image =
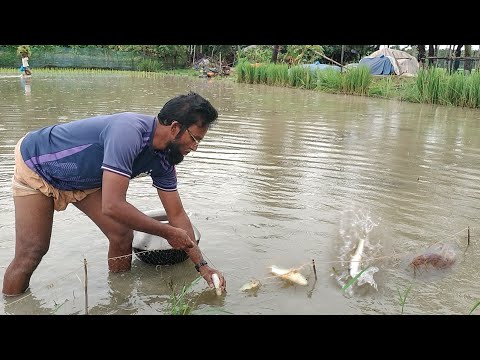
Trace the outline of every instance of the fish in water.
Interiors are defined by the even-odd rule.
[[[212,279],[216,292],[216,293],[219,297],[222,293],[222,290],[220,286],[220,281],[218,276],[215,272],[213,275],[212,273]]]
[[[444,269],[449,267],[455,263],[455,257],[450,254],[445,254],[429,253],[427,254],[423,254],[416,257],[411,261],[410,266],[412,266],[415,274],[417,269],[422,266],[426,269],[429,266],[438,269]]]
[[[274,265],[273,265],[271,266],[270,267],[270,272],[275,275],[281,277],[281,278],[292,282],[304,286],[308,284],[307,279],[300,273],[295,269],[283,269],[278,267]]]
[[[361,238],[363,239],[360,239],[358,245],[354,254],[350,262],[349,269],[350,276],[353,278],[360,272],[361,258],[362,260],[363,251],[365,243],[365,238]]]
[[[450,267],[455,263],[455,259],[456,255],[455,251],[449,244],[443,243],[439,243],[432,246],[424,253],[413,258],[409,265],[413,267],[414,275],[419,268],[422,267],[426,269],[429,267],[437,269],[444,269]]]
[[[243,285],[240,289],[240,291],[247,291],[254,290],[258,289],[261,285],[260,281],[256,279],[253,279]]]

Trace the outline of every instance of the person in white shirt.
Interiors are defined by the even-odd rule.
[[[28,60],[29,60],[27,55],[25,54],[23,55],[22,56],[22,62],[23,70],[25,75],[31,75],[31,69],[30,71]]]

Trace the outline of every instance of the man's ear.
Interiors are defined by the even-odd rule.
[[[173,121],[170,126],[170,130],[172,135],[175,137],[176,137],[180,130],[181,126],[181,124],[177,121]]]

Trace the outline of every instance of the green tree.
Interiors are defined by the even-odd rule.
[[[277,62],[279,50],[280,49],[280,45],[274,45],[273,48],[273,52],[271,62],[275,64]]]
[[[17,53],[18,55],[23,57],[25,56],[29,57],[31,56],[31,52],[30,47],[29,45],[19,45],[17,49]]]
[[[425,64],[425,60],[426,50],[425,45],[417,45],[418,54],[417,59],[421,67]]]
[[[466,59],[464,65],[464,70],[470,72],[472,68],[472,60]],[[465,57],[471,57],[472,55],[472,45],[465,45],[465,54],[464,52]]]
[[[344,45],[344,50],[343,63],[345,64],[358,62],[364,57],[379,49],[381,45]],[[342,45],[322,45],[324,51],[324,55],[340,63],[342,60]]]
[[[460,62],[457,58],[461,56],[461,49],[462,49],[464,45],[457,45],[456,49],[455,50],[455,58],[453,65],[453,72],[455,72],[458,70]]]

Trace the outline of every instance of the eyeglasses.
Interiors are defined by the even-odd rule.
[[[200,141],[195,138],[189,130],[187,127],[186,130],[195,143],[196,146],[198,147],[198,146],[200,142]]]

